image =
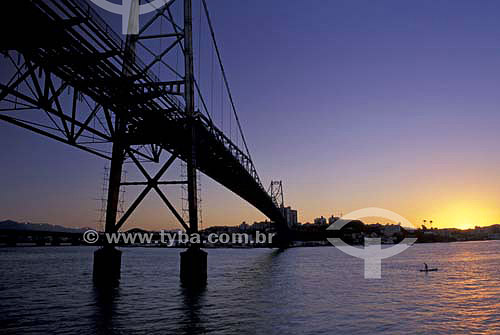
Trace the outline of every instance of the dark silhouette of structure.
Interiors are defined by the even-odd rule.
[[[284,207],[284,195],[282,181],[271,181],[268,191],[273,201],[277,207],[282,208]]]
[[[260,180],[250,155],[234,105],[205,0],[201,0],[227,93],[243,145],[243,150],[213,122],[194,75],[193,56],[192,0],[173,0],[157,10],[141,28],[137,35],[127,35],[126,41],[116,34],[92,8],[90,3],[82,0],[18,0],[2,2],[2,41],[0,49],[12,71],[10,80],[0,83],[0,119],[111,161],[106,210],[105,231],[109,233],[118,231],[149,192],[155,191],[187,232],[195,234],[198,230],[197,187],[196,178],[197,170],[202,172],[249,202],[275,223],[281,245],[287,245],[288,228],[275,198],[267,193]],[[206,281],[206,253],[201,250],[199,245],[192,245],[181,257],[181,280],[187,284],[198,284]],[[120,274],[121,253],[110,244],[95,252],[94,277],[97,282],[116,281]],[[188,184],[189,222],[185,222],[159,186]],[[121,217],[117,218],[120,188],[127,185],[144,186],[143,190]],[[135,182],[121,182],[122,167],[125,160],[131,160],[147,180]],[[187,164],[187,180],[161,180],[165,173],[178,158]],[[162,163],[161,168],[152,177],[143,166],[144,162]],[[164,68],[169,74],[169,80],[159,79],[151,70],[156,66]],[[178,50],[183,56],[181,70],[173,65],[173,50]],[[28,118],[22,112],[35,109],[47,118],[42,122],[40,117]],[[156,52],[147,44],[153,41],[164,41],[160,50]],[[176,8],[183,13],[180,20],[173,13]],[[169,153],[170,157],[162,162],[162,153]],[[63,100],[63,94],[72,96]],[[199,107],[195,109],[195,96]]]

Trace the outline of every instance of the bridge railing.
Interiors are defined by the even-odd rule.
[[[240,163],[245,169],[255,180],[260,187],[265,190],[261,182],[252,160],[230,139],[219,129],[214,125],[212,121],[208,119],[205,115],[199,113],[198,116],[199,119],[215,138],[217,138],[224,146]]]
[[[122,57],[125,53],[125,42],[121,36],[108,24],[104,21],[100,15],[93,9],[91,3],[87,0],[66,0],[73,4],[74,9],[78,10],[82,16],[93,23],[103,31],[106,33],[107,37],[109,37],[115,48],[119,50]],[[149,79],[154,82],[158,82],[161,80],[151,72],[146,70],[147,66],[140,58],[136,57],[135,61],[136,69],[136,74],[143,74]]]
[[[67,0],[72,3],[75,9],[79,9],[83,15],[86,19],[91,20],[102,30],[107,34],[107,36],[111,38],[114,43],[116,47],[123,51],[124,51],[125,47],[125,43],[118,33],[108,25],[92,7],[91,3],[87,0]]]
[[[125,42],[122,37],[107,23],[102,18],[92,7],[93,5],[87,0],[66,0],[64,1],[68,6],[69,4],[74,12],[87,20],[89,24],[93,25],[104,33],[111,48],[117,51],[123,61],[125,53]],[[132,66],[132,70],[138,81],[145,83],[149,82],[154,83],[160,82],[160,79],[153,73],[149,70],[147,66],[138,55],[136,55],[134,64]],[[181,112],[184,110],[184,105],[180,99],[172,95],[166,95],[161,97],[171,105],[167,107],[175,107]],[[52,0],[56,7],[61,6],[60,0]]]

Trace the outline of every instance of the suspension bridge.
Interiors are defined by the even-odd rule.
[[[0,119],[4,121],[85,151],[110,161],[105,223],[105,232],[111,233],[119,230],[150,191],[155,191],[188,233],[198,233],[198,172],[205,174],[252,205],[268,217],[275,224],[281,245],[286,243],[289,228],[281,210],[279,195],[270,194],[263,185],[252,160],[231,92],[206,0],[196,0],[196,13],[191,0],[171,0],[145,18],[137,33],[123,35],[116,33],[97,12],[93,2],[82,0],[18,0],[2,2],[1,45],[3,74],[0,84]],[[181,280],[188,285],[206,282],[206,253],[196,244],[181,254]],[[99,282],[119,279],[122,254],[110,244],[94,253],[94,279]],[[183,185],[187,186],[188,220],[184,219],[159,186],[163,185]],[[120,217],[117,212],[121,187],[131,185],[144,187],[142,191]],[[165,173],[177,159],[186,165],[186,178],[179,180],[164,180]],[[131,162],[144,176],[144,181],[122,181],[123,162]],[[159,171],[151,176],[144,164],[149,162],[158,163]],[[139,0],[131,0],[132,4],[139,8]]]

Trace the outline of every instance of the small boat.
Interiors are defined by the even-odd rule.
[[[431,272],[438,271],[438,269],[436,268],[429,268],[427,264],[427,263],[422,264],[424,265],[424,269],[421,269],[418,271],[423,272]]]

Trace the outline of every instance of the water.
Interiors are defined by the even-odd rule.
[[[500,241],[478,242],[416,245],[399,255],[383,261],[382,280],[364,280],[362,261],[342,253],[333,247],[293,248],[280,253],[269,249],[209,249],[209,280],[207,288],[199,293],[182,290],[179,284],[179,249],[123,248],[122,281],[119,288],[106,292],[97,291],[91,284],[93,247],[36,247],[0,249],[0,333],[7,334],[323,334],[500,334]],[[427,274],[418,272],[424,261],[440,271]]]

